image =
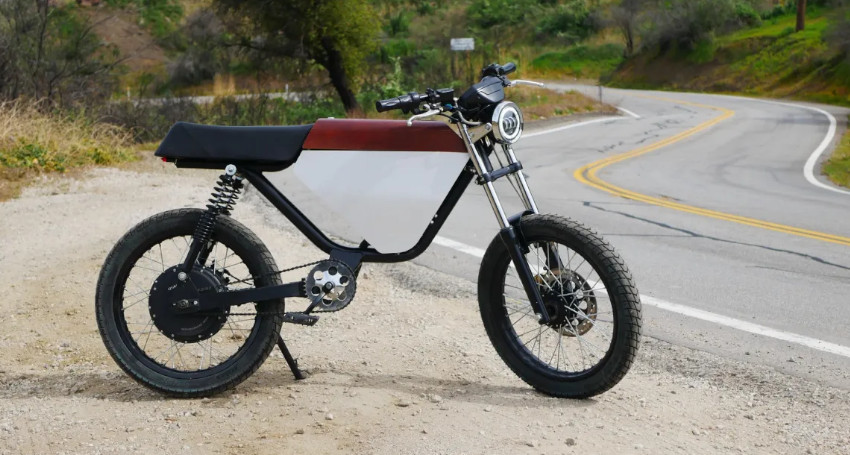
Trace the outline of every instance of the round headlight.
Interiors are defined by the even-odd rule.
[[[523,120],[521,112],[517,105],[512,102],[501,102],[496,107],[493,113],[492,123],[494,128],[494,134],[497,142],[510,144],[514,143],[520,138],[523,128]]]

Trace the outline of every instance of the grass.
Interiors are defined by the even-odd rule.
[[[564,92],[557,92],[549,89],[529,88],[513,88],[507,95],[507,99],[516,103],[521,109],[526,120],[539,120],[576,114],[597,112],[602,113],[613,113],[617,110],[609,105],[600,103],[586,96],[574,91]]]
[[[57,116],[43,113],[32,103],[19,101],[0,104],[0,201],[17,195],[23,183],[35,175],[53,172],[63,173],[72,169],[93,165],[109,165],[136,159],[136,155],[131,146],[131,134],[120,128],[91,121],[82,116]]]
[[[705,91],[772,97],[785,97],[837,104],[850,105],[850,60],[844,59],[823,39],[834,17],[826,10],[813,8],[808,12],[806,28],[800,32],[794,32],[795,15],[787,15],[768,20],[761,26],[746,28],[718,37],[712,42],[703,43],[688,55],[653,55],[648,51],[622,65],[611,81],[613,85],[638,88],[661,88],[674,90]]]
[[[845,187],[850,187],[850,128],[848,128],[836,148],[829,160],[824,164],[823,171],[832,182]],[[850,125],[850,118],[848,118],[848,125]]]
[[[570,76],[582,79],[595,79],[614,70],[623,60],[624,46],[610,42],[598,45],[577,45],[564,51],[545,52],[531,61],[529,70],[532,75],[545,78]]]

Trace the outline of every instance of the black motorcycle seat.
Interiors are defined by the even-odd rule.
[[[284,168],[295,162],[301,152],[303,144],[313,125],[285,126],[215,126],[178,122],[170,130],[154,154],[187,167],[204,167],[222,164],[240,164],[255,165],[265,168]]]

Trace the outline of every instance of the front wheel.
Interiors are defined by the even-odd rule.
[[[595,233],[577,222],[556,216],[531,215],[522,219],[519,226],[529,252],[525,255],[551,319],[547,325],[539,323],[511,261],[509,253],[499,236],[492,241],[483,258],[478,281],[479,306],[485,329],[498,354],[519,377],[539,391],[556,397],[585,398],[602,393],[614,386],[625,376],[636,356],[641,330],[641,306],[638,291],[624,262],[608,243]]]

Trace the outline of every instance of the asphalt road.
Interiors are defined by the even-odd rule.
[[[769,365],[786,372],[850,389],[850,231],[850,195],[818,187],[804,177],[804,165],[830,131],[829,117],[815,110],[754,100],[712,95],[603,89],[603,100],[627,110],[628,115],[523,138],[516,147],[541,212],[566,215],[596,229],[617,248],[629,265],[644,299],[645,335],[744,361]],[[439,236],[483,250],[497,232],[497,224],[482,189],[471,185]],[[416,262],[476,281],[479,257],[435,244]],[[598,160],[637,150],[644,153],[595,170],[595,177],[576,178],[575,171]],[[818,105],[838,119],[837,138],[845,127],[848,109]],[[508,186],[502,184],[503,201],[518,210],[518,201]],[[635,201],[599,188],[612,185],[639,198]],[[597,97],[597,87],[579,88]],[[822,344],[829,348],[815,349],[810,346]]]

